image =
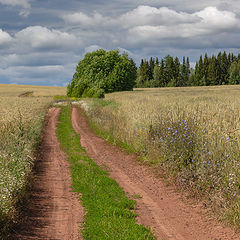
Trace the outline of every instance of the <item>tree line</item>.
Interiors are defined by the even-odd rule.
[[[208,56],[206,52],[203,58],[202,54],[195,65],[195,69],[191,68],[189,57],[184,56],[181,62],[178,57],[173,57],[169,55],[160,60],[152,57],[148,60],[142,59],[138,69],[135,63],[126,53],[120,54],[118,50],[107,51],[100,49],[91,53],[87,53],[84,57],[78,64],[72,80],[69,84],[67,90],[68,97],[104,97],[104,94],[117,91],[126,91],[133,90],[133,87],[172,87],[195,86],[205,86],[231,84],[240,84],[240,54],[236,56],[230,52],[227,56],[226,52],[219,52],[217,56]]]
[[[217,56],[214,55],[210,57],[206,53],[203,58],[202,54],[197,62],[196,61],[195,69],[191,68],[189,58],[184,56],[181,63],[178,57],[173,58],[172,56],[168,55],[160,61],[156,58],[151,57],[148,61],[146,59],[142,59],[139,67],[137,72],[136,87],[171,87],[194,86],[208,86],[213,85],[236,84],[240,84],[240,54],[237,56],[231,53],[227,55],[225,51],[223,53],[219,52]]]

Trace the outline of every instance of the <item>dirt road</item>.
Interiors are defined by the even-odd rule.
[[[69,166],[64,153],[60,148],[56,134],[56,126],[60,109],[58,108],[53,108],[49,110],[42,137],[42,142],[39,157],[34,168],[34,181],[32,189],[31,189],[29,201],[24,212],[22,224],[18,226],[14,235],[10,239],[28,240],[33,239],[39,240],[42,239],[46,240],[49,239],[53,240],[57,239],[66,240],[73,240],[82,239],[79,235],[79,229],[81,221],[83,221],[83,210],[75,194],[71,190],[71,180]]]
[[[139,195],[143,198],[137,200],[138,205],[139,223],[149,225],[155,233],[158,239],[171,240],[235,240],[240,239],[240,235],[236,235],[230,228],[224,227],[212,219],[204,215],[204,211],[200,206],[196,206],[186,203],[179,194],[175,191],[173,187],[168,187],[153,173],[151,168],[140,164],[136,161],[136,156],[127,154],[116,147],[108,144],[102,139],[96,136],[89,127],[86,119],[82,113],[79,114],[77,107],[72,109],[72,121],[75,131],[79,133],[81,137],[81,143],[86,149],[89,156],[94,159],[97,164],[105,166],[110,170],[110,177],[116,180],[123,189],[131,195]]]

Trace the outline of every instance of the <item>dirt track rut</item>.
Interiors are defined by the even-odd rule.
[[[89,156],[99,165],[106,166],[110,171],[110,177],[116,180],[123,189],[131,195],[140,195],[141,199],[137,199],[138,207],[137,211],[139,215],[138,222],[141,224],[149,225],[154,232],[158,239],[171,240],[235,240],[240,239],[240,235],[235,234],[230,228],[224,227],[212,219],[204,215],[205,212],[200,205],[194,205],[186,203],[178,192],[177,194],[173,187],[168,187],[153,173],[151,168],[138,163],[134,154],[128,154],[116,147],[108,144],[102,139],[96,136],[91,130],[83,113],[76,108],[72,109],[72,123],[75,130],[81,137],[81,144],[86,150]]]
[[[40,151],[40,155],[37,160],[34,169],[34,181],[32,185],[29,201],[24,212],[23,220],[20,226],[19,225],[10,239],[28,240],[32,239],[37,240],[43,239],[46,240],[50,239],[55,240],[59,239],[64,240],[74,240],[81,239],[79,232],[80,223],[83,221],[83,208],[81,207],[76,195],[71,190],[71,180],[69,166],[64,153],[61,149],[56,134],[56,127],[60,110],[60,108],[51,108],[48,113],[42,137],[42,142]]]

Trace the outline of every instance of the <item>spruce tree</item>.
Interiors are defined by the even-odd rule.
[[[212,57],[209,64],[208,71],[208,85],[217,85],[217,61],[215,56],[212,56]]]

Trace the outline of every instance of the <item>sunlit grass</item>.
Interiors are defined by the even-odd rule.
[[[40,86],[26,85],[6,84],[0,84],[0,96],[11,97],[16,97],[26,92],[33,92],[33,96],[38,97],[42,97],[49,96],[51,97],[57,95],[66,95],[66,87],[58,87]]]
[[[0,85],[0,228],[1,230],[0,235],[7,231],[12,222],[15,221],[18,214],[16,207],[25,197],[25,190],[28,184],[28,180],[34,161],[34,151],[36,151],[40,139],[40,135],[45,114],[53,99],[50,94],[56,94],[56,88],[52,93],[52,88],[46,87],[27,86],[5,85]],[[17,97],[23,93],[32,91],[46,97]],[[58,94],[62,94],[61,90]]]
[[[240,225],[240,221],[238,215],[240,195],[240,179],[239,181],[240,170],[239,166],[240,162],[239,154],[240,134],[240,86],[220,86],[216,87],[167,88],[159,89],[138,89],[132,92],[127,92],[107,94],[105,101],[112,101],[112,104],[100,104],[95,100],[88,101],[88,115],[102,131],[107,132],[116,139],[125,143],[131,146],[144,157],[146,162],[156,165],[163,169],[176,179],[179,185],[184,188],[188,188],[196,197],[204,198],[208,204],[217,209],[224,209],[224,217],[228,216],[228,220],[235,224]]]

